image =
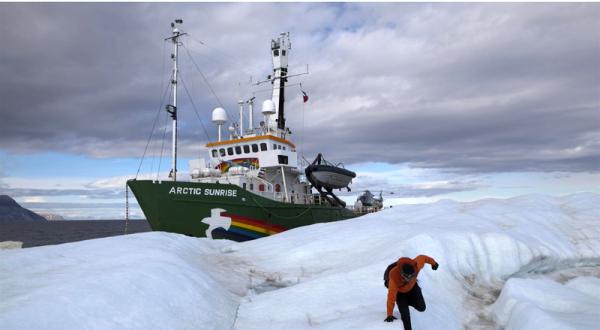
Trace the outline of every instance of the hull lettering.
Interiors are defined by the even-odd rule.
[[[195,195],[199,196],[203,195],[208,196],[237,197],[237,190],[233,189],[215,189],[209,188],[201,189],[203,188],[180,187],[171,187],[168,194],[181,195]]]

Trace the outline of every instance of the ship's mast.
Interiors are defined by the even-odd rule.
[[[172,36],[164,40],[172,40],[174,49],[171,57],[173,61],[173,70],[171,83],[173,91],[172,90],[173,99],[172,104],[166,106],[166,110],[171,116],[173,120],[172,123],[172,168],[169,176],[175,181],[177,176],[177,88],[178,62],[178,48],[180,44],[179,39],[182,36],[186,34],[181,32],[175,25],[184,23],[181,19],[177,19],[171,23],[172,32]]]
[[[288,52],[290,48],[289,36],[289,32],[281,33],[277,39],[272,41],[271,50],[272,48],[273,70],[273,74],[272,78],[273,90],[272,100],[275,106],[276,116],[276,123],[275,123],[271,122],[269,126],[273,128],[276,124],[277,128],[283,131],[285,130],[285,118],[284,113],[285,93],[285,83],[287,82],[288,64]]]

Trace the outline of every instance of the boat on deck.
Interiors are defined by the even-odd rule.
[[[306,176],[311,178],[314,183],[313,185],[325,188],[326,189],[340,189],[345,188],[350,189],[349,186],[353,178],[357,175],[353,172],[344,168],[341,164],[335,165],[328,162],[323,158],[322,154],[318,154],[317,158],[305,170]]]

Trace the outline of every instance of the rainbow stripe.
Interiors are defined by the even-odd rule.
[[[230,217],[232,221],[231,226],[228,231],[231,232],[248,237],[255,238],[259,238],[279,233],[288,229],[285,227],[260,220],[254,219],[244,216],[224,212],[220,214],[225,217]]]

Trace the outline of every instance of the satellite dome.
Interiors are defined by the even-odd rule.
[[[276,113],[275,108],[275,106],[272,100],[265,100],[262,105],[262,113],[265,115],[271,115]]]
[[[218,107],[214,109],[212,113],[212,122],[218,125],[221,125],[227,122],[227,116],[226,112],[223,108],[219,107]]]

